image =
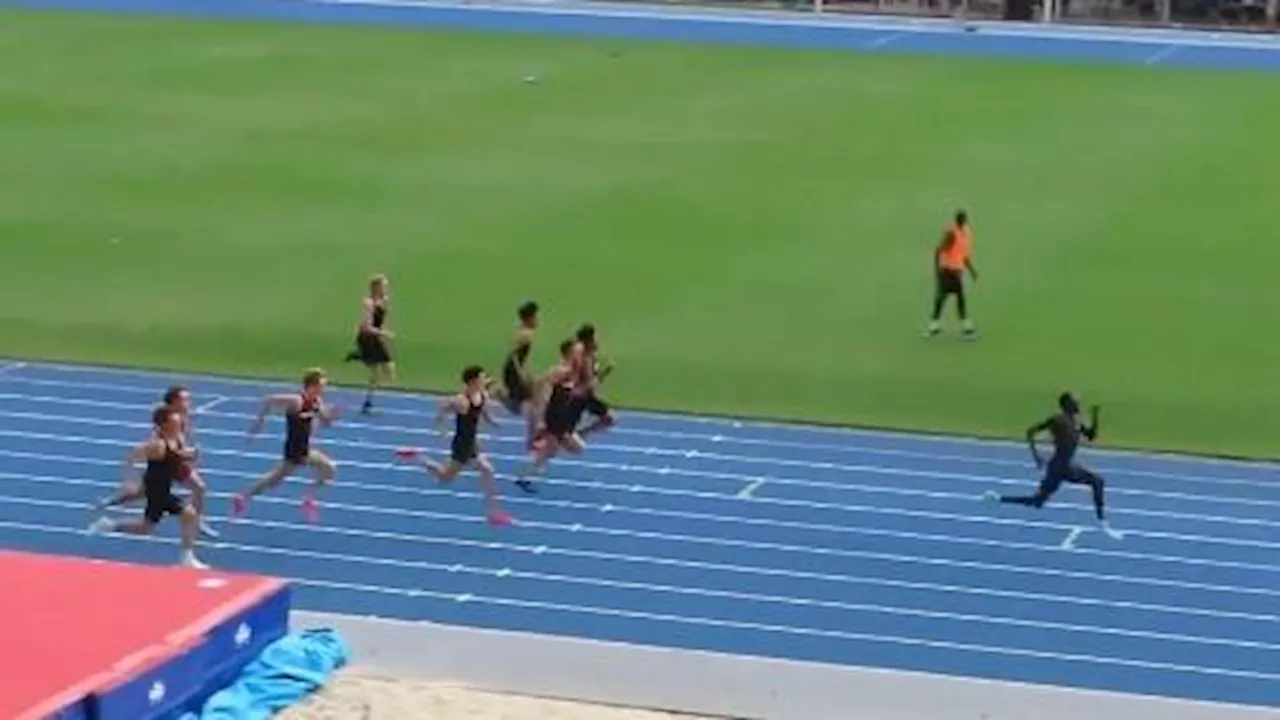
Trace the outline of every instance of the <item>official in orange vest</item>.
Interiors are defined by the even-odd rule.
[[[933,313],[925,336],[932,337],[941,333],[940,318],[947,299],[951,294],[956,297],[957,314],[961,320],[964,338],[977,338],[973,322],[968,318],[963,275],[967,269],[973,281],[977,282],[978,274],[972,262],[972,230],[964,210],[955,213],[954,224],[945,230],[941,241],[935,250],[936,289]]]

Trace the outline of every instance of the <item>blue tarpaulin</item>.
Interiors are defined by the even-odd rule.
[[[244,668],[237,680],[208,699],[200,713],[189,713],[180,720],[266,720],[278,712],[300,701],[326,684],[336,670],[345,665],[349,657],[349,650],[340,635],[335,630],[315,629],[287,636],[270,645]]]

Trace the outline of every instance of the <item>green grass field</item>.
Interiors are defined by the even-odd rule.
[[[450,387],[464,362],[499,362],[518,300],[538,298],[548,310],[538,365],[573,325],[594,320],[619,368],[609,392],[620,404],[982,434],[1016,435],[1067,385],[1108,406],[1109,443],[1250,455],[1280,455],[1280,344],[1271,326],[1280,312],[1274,133],[1280,122],[1280,78],[1275,76],[424,32],[180,21],[4,11],[0,40],[0,152],[6,171],[0,179],[0,354],[289,377],[310,363],[337,366],[350,341],[365,277],[378,270],[392,274],[403,383],[424,388]],[[978,344],[920,339],[931,290],[929,252],[950,212],[961,204],[973,212],[982,280],[971,303],[985,337]],[[344,367],[338,377],[358,382],[358,368]]]

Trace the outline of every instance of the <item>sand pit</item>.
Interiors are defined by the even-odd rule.
[[[278,715],[279,720],[654,720],[709,720],[694,716],[489,693],[453,685],[404,681],[379,677],[355,671],[339,674],[328,687],[305,702]]]

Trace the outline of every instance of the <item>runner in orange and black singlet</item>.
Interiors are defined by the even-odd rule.
[[[590,324],[584,324],[578,330],[576,336],[582,351],[577,370],[578,419],[583,411],[595,417],[595,421],[580,431],[582,438],[613,426],[615,419],[609,404],[599,397],[598,386],[611,371],[611,367],[601,362],[596,328]]]
[[[528,369],[528,361],[538,326],[539,307],[536,302],[529,301],[522,304],[518,309],[518,324],[502,370],[502,385],[489,388],[491,393],[500,400],[510,413],[526,418],[526,446],[531,447],[538,422],[536,380]]]
[[[181,445],[192,450],[191,458],[183,462],[177,470],[177,481],[190,492],[190,504],[198,516],[199,529],[202,534],[211,538],[218,538],[218,533],[208,525],[205,514],[205,502],[207,487],[197,469],[192,417],[193,409],[191,392],[184,386],[176,385],[169,388],[162,397],[163,405],[171,408],[181,419]],[[144,487],[141,481],[126,480],[115,494],[101,500],[96,507],[99,512],[145,499]]]
[[[336,409],[325,402],[323,396],[329,378],[323,370],[316,368],[307,371],[303,376],[301,393],[267,396],[250,430],[250,435],[256,435],[263,427],[267,414],[273,411],[284,411],[286,431],[281,460],[255,482],[233,498],[233,515],[242,515],[253,497],[275,487],[303,467],[310,467],[315,475],[315,484],[304,494],[301,508],[304,515],[311,522],[318,522],[317,496],[320,490],[332,482],[336,473],[336,465],[327,455],[314,447],[311,440],[317,420],[323,425],[331,423],[336,415]]]
[[[538,402],[542,427],[534,440],[527,465],[518,471],[517,485],[526,492],[536,492],[536,488],[527,477],[544,472],[550,460],[562,449],[574,454],[580,453],[586,448],[576,428],[584,406],[582,399],[575,391],[582,354],[582,345],[570,339],[560,344],[560,361],[550,369],[541,381]]]
[[[966,269],[973,280],[977,280],[978,274],[972,262],[972,231],[966,212],[960,210],[955,216],[953,225],[947,228],[935,252],[936,289],[932,317],[925,335],[931,337],[941,333],[941,316],[947,298],[953,294],[956,298],[957,313],[962,323],[964,337],[976,338],[976,330],[968,315],[963,276]]]

